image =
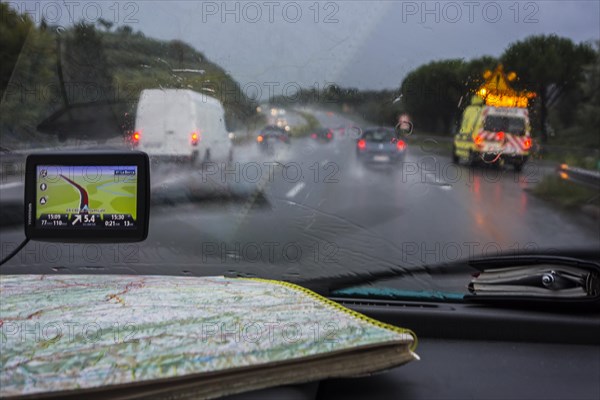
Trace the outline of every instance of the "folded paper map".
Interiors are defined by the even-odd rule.
[[[132,276],[118,275],[2,275],[0,279],[0,396],[73,397],[121,398],[176,396],[180,398],[212,398],[272,386],[336,377],[364,375],[403,364],[417,358],[413,351],[416,339],[412,332],[375,321],[293,284],[257,279],[214,277]]]

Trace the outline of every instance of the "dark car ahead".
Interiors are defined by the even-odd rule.
[[[262,150],[267,152],[274,151],[275,147],[279,146],[281,144],[290,144],[290,139],[288,133],[282,128],[275,126],[268,126],[263,128],[259,134],[256,139],[259,146]]]
[[[365,162],[382,163],[394,163],[403,161],[405,156],[407,145],[402,139],[398,139],[393,129],[389,128],[369,128],[364,131],[357,141],[356,150],[358,159]]]
[[[334,135],[333,130],[332,130],[328,128],[321,128],[310,134],[311,139],[315,140],[321,143],[328,143],[332,141],[334,137]]]

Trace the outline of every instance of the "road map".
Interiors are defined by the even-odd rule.
[[[96,225],[105,220],[136,220],[136,214],[137,200],[136,196],[137,184],[137,167],[133,166],[37,166],[37,192],[36,218],[42,226],[55,226],[83,224]]]
[[[260,369],[268,365],[368,347],[383,343],[396,342],[416,345],[414,334],[408,330],[384,324],[343,308],[305,289],[284,282],[220,277],[189,277],[106,275],[6,275],[0,282],[0,314],[2,318],[0,348],[0,397],[49,393],[59,396],[61,391],[108,387],[112,385],[142,383],[164,378],[178,378],[197,374],[199,380],[216,372],[253,367]],[[404,362],[418,358],[411,351]]]

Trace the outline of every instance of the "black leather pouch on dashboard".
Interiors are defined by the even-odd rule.
[[[470,293],[465,296],[465,301],[492,303],[522,306],[566,307],[575,306],[579,308],[600,308],[600,264],[592,261],[563,257],[536,256],[518,257],[505,256],[498,258],[473,260],[470,265],[481,272],[474,274],[468,288]]]

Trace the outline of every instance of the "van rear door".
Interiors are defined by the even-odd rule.
[[[136,130],[141,135],[139,148],[151,155],[186,156],[191,156],[190,139],[195,129],[192,114],[192,104],[185,92],[153,90],[141,97],[138,107],[138,114],[136,118]]]

